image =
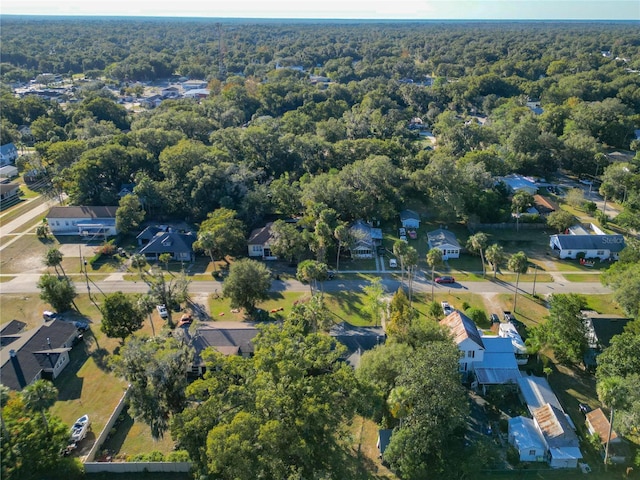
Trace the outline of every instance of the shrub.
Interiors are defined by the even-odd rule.
[[[506,456],[507,460],[511,465],[516,466],[520,463],[519,454],[518,450],[514,447],[515,446],[510,445],[507,450],[507,452]]]
[[[186,462],[190,461],[190,458],[188,452],[183,450],[179,450],[177,451],[173,451],[166,455],[165,460],[165,461],[170,462]]]

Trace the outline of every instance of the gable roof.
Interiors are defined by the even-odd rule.
[[[145,254],[155,254],[170,253],[174,254],[179,253],[192,253],[193,250],[192,246],[196,239],[194,235],[190,233],[166,232],[158,232],[145,246],[140,249],[140,253]]]
[[[549,404],[546,404],[539,408],[534,409],[532,413],[550,449],[552,448],[579,447],[579,441],[577,435],[571,427],[563,411]]]
[[[19,188],[19,185],[14,183],[7,183],[3,184],[0,184],[0,194],[4,194],[9,193]]]
[[[608,438],[609,433],[610,423],[606,417],[602,409],[598,408],[586,414],[587,421],[591,426],[594,432],[598,434],[602,444],[606,443]],[[614,440],[618,438],[618,434],[613,430],[611,432],[611,440]]]
[[[477,362],[474,369],[476,377],[479,383],[485,385],[515,383],[521,376],[515,356],[511,340],[512,339],[494,336],[481,336],[485,349],[482,362]]]
[[[483,349],[485,348],[482,338],[475,324],[471,319],[461,312],[455,310],[442,320],[439,323],[449,328],[456,344],[461,344],[465,339],[470,339]]]
[[[563,250],[608,250],[612,252],[619,252],[624,248],[625,244],[623,235],[587,235],[558,234],[551,236],[556,238],[557,245]]]
[[[587,330],[591,348],[606,348],[610,345],[612,337],[623,333],[625,327],[631,320],[630,318],[614,317],[604,314],[585,313],[587,321]],[[592,336],[595,338],[590,338]]]
[[[24,322],[14,319],[1,327],[0,331],[0,335],[4,336],[11,335],[16,335],[20,333],[24,328],[27,324]]]
[[[254,229],[251,233],[247,242],[250,245],[266,245],[272,237],[272,233],[271,229],[274,222],[269,222],[263,227]]]
[[[509,434],[520,450],[538,449],[545,450],[545,445],[542,436],[536,428],[533,420],[529,418],[521,416],[520,416],[509,419]]]
[[[428,241],[431,248],[437,248],[441,246],[449,245],[453,246],[457,248],[461,248],[456,238],[455,234],[448,230],[440,228],[440,229],[435,230],[427,233]]]
[[[70,206],[66,207],[60,206],[55,206],[50,209],[47,215],[47,218],[85,218],[89,219],[106,218],[115,219],[117,206]]]
[[[412,210],[408,209],[404,209],[406,210],[401,211],[400,215],[401,221],[402,221],[411,219],[420,221],[420,215],[416,212]]]
[[[4,156],[7,155],[13,155],[17,154],[17,149],[13,143],[6,143],[8,144],[1,145],[0,148],[0,155]]]
[[[223,354],[228,355],[236,354],[245,355],[253,354],[254,350],[253,340],[260,331],[252,324],[248,324],[234,323],[232,327],[201,326],[197,329],[195,334],[192,339],[192,344],[196,352],[196,363],[203,364],[201,354],[206,348],[211,347]]]
[[[348,349],[345,357],[348,364],[357,368],[361,356],[364,352],[372,349],[379,345],[384,343],[386,339],[386,335],[382,327],[356,327],[343,322],[331,328],[329,334]]]
[[[541,407],[546,404],[550,404],[557,408],[562,409],[559,401],[548,382],[545,378],[533,376],[522,376],[518,379],[518,383],[522,396],[530,411]]]
[[[24,333],[12,346],[11,351],[5,348],[0,352],[1,362],[0,374],[3,384],[14,390],[21,390],[25,384],[28,384],[38,376],[42,370],[52,369],[61,354],[68,349],[63,345],[78,331],[72,322],[66,322],[59,320],[54,320],[50,322],[44,323],[37,328]],[[15,356],[12,360],[11,352],[15,352]]]

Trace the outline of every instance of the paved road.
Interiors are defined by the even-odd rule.
[[[545,283],[537,282],[535,288],[536,294],[571,293],[598,294],[611,293],[611,289],[604,286],[599,282],[555,282]],[[514,284],[498,281],[484,281],[459,283],[448,285],[440,285],[436,284],[434,290],[439,293],[449,292],[490,293],[506,293],[513,292],[515,288]],[[104,293],[119,291],[127,293],[145,293],[148,289],[147,284],[140,282],[122,281],[122,274],[114,274],[104,280],[90,282],[89,287],[92,292],[100,291]],[[35,293],[39,291],[35,286],[41,274],[22,274],[10,281],[0,283],[0,293],[8,294]],[[358,291],[369,283],[365,280],[359,279],[338,278],[324,283],[324,290],[328,292],[349,291]],[[288,291],[304,292],[309,290],[309,286],[295,280],[273,280],[271,291],[275,292]],[[191,282],[190,293],[222,293],[222,282],[214,281]],[[384,275],[382,282],[387,292],[395,292],[401,283],[389,275]],[[415,279],[413,286],[415,292],[430,292],[432,287],[430,281],[425,279]],[[74,279],[78,293],[84,293],[87,289],[87,284],[81,276],[77,275]],[[520,282],[519,291],[529,293],[533,293],[533,282]]]

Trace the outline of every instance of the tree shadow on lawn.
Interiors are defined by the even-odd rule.
[[[58,399],[64,401],[69,400],[73,400],[81,398],[84,383],[84,379],[78,376],[78,372],[88,358],[86,351],[78,345],[70,353],[70,362],[60,375],[55,381],[57,387],[59,392]]]
[[[134,418],[130,415],[127,407],[125,407],[119,417],[122,420],[118,420],[112,431],[115,430],[113,434],[110,433],[107,439],[104,443],[102,447],[103,450],[107,450],[112,457],[118,455],[130,431],[134,424]]]

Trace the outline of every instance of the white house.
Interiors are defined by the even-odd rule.
[[[78,235],[90,238],[104,238],[117,235],[116,222],[115,222],[117,206],[71,206],[67,207],[52,207],[46,217],[51,233],[55,235]]]
[[[475,369],[475,364],[484,361],[485,346],[482,338],[474,322],[468,317],[457,310],[455,310],[440,322],[441,325],[448,327],[451,332],[454,341],[461,352],[459,360],[459,370],[462,372],[471,372]]]
[[[13,143],[9,143],[4,145],[0,146],[0,166],[4,166],[15,162],[18,157],[18,153],[17,149]]]
[[[536,427],[535,423],[532,419],[525,417],[520,416],[509,419],[508,425],[508,441],[519,451],[519,460],[529,462],[544,462],[546,459],[546,446],[541,433]]]
[[[354,244],[350,251],[352,258],[374,258],[376,251],[376,247],[382,243],[383,236],[381,228],[375,228],[362,220],[357,220],[350,228],[351,235],[356,239]]]
[[[18,168],[14,166],[10,165],[6,165],[2,167],[0,167],[0,178],[12,179],[18,176]]]
[[[568,234],[558,234],[550,236],[550,248],[557,252],[560,259],[576,259],[579,254],[584,254],[584,258],[588,259],[593,258],[599,258],[600,260],[617,259],[621,250],[625,247],[625,243],[623,235],[606,235],[574,234],[570,233]]]
[[[267,260],[276,260],[277,256],[273,255],[271,251],[270,244],[273,238],[271,229],[274,222],[269,222],[263,227],[255,229],[252,231],[247,242],[248,246],[248,256],[254,258],[258,257]]]
[[[20,187],[18,184],[8,183],[0,184],[0,202],[6,203],[13,199],[17,197],[21,194]]]
[[[199,99],[208,97],[210,93],[210,90],[205,88],[201,88],[203,89],[192,89],[187,91],[184,95],[187,98]]]
[[[406,209],[401,211],[400,215],[401,223],[404,228],[417,229],[420,227],[420,215],[416,212],[412,210]]]
[[[448,230],[441,228],[427,233],[429,249],[437,248],[442,251],[443,260],[446,260],[454,258],[459,258],[461,247],[453,233]]]

